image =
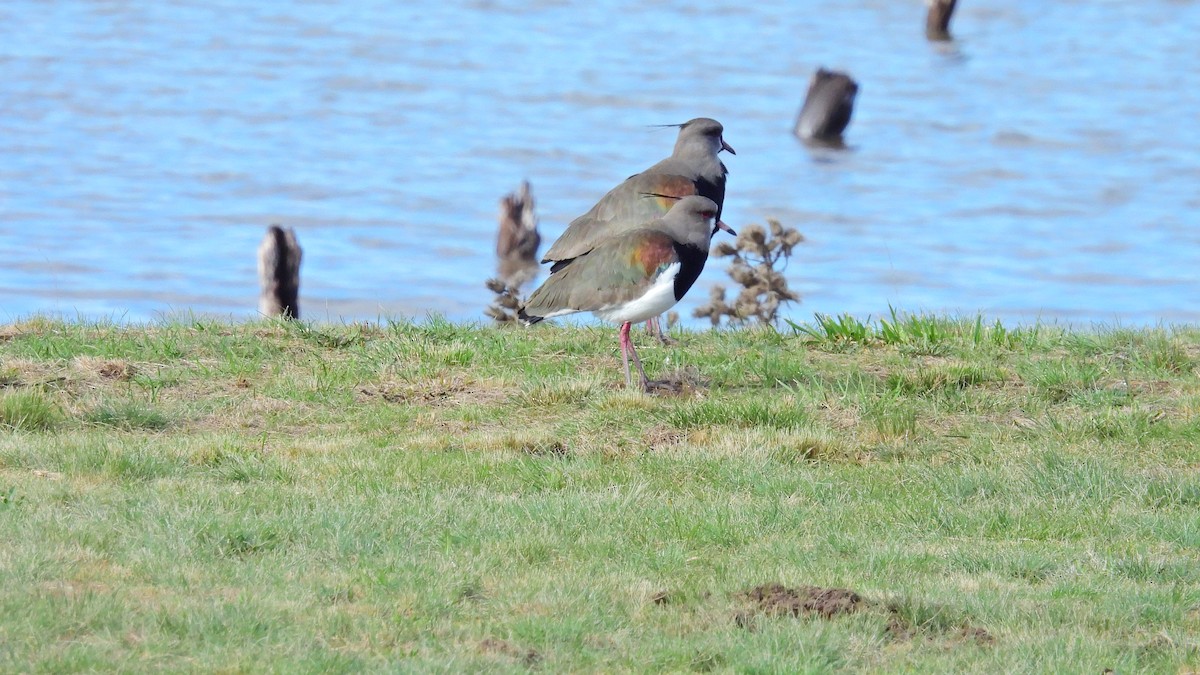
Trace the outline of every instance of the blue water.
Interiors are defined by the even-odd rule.
[[[650,127],[703,115],[720,119],[737,154],[725,160],[731,172],[724,219],[735,227],[775,217],[807,235],[787,271],[804,300],[786,314],[804,320],[815,312],[877,315],[888,308],[986,314],[1012,321],[1145,324],[1200,321],[1200,230],[1195,223],[1200,200],[1200,3],[1186,0],[963,0],[951,27],[958,40],[949,47],[925,42],[921,0],[711,2],[272,2],[14,1],[0,4],[0,321],[43,312],[137,322],[186,311],[242,319],[256,314],[255,247],[271,222],[294,226],[305,250],[300,303],[306,319],[333,321],[441,313],[453,319],[484,320],[498,199],[526,177],[533,183],[545,245],[616,182],[667,155],[674,130]],[[862,86],[844,151],[811,151],[789,136],[810,73],[820,65],[849,71]],[[715,260],[684,305],[685,313],[726,276]]]

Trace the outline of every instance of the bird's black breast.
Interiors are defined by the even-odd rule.
[[[696,188],[699,195],[710,199],[717,204],[717,219],[719,220],[723,209],[723,205],[726,183],[724,165],[722,165],[722,172],[720,176],[715,178],[711,178],[704,176],[698,177],[695,181]]]
[[[674,280],[674,295],[677,301],[682,299],[698,278],[703,269],[709,254],[707,248],[699,248],[675,242],[674,247],[680,262],[680,269]]]

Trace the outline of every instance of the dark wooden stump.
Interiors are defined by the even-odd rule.
[[[495,295],[492,304],[486,308],[485,314],[499,323],[508,323],[517,321],[517,311],[520,306],[520,287],[535,277],[540,269],[537,255],[540,244],[540,235],[538,231],[534,200],[529,182],[525,180],[517,192],[506,195],[501,201],[496,250],[498,261],[498,277],[487,281],[486,285]]]
[[[850,122],[854,103],[858,90],[858,85],[848,74],[819,68],[811,79],[804,103],[795,123],[794,132],[798,137],[807,142],[837,145],[841,143],[842,134]]]
[[[289,227],[286,230],[278,225],[270,225],[258,249],[258,269],[260,281],[259,312],[265,316],[281,316],[294,319],[299,319],[298,295],[299,287],[299,274],[302,252],[293,229]]]
[[[497,241],[498,271],[501,280],[512,286],[520,286],[535,276],[539,267],[537,253],[540,242],[535,213],[535,204],[529,181],[524,181],[517,192],[506,195],[500,202],[501,208]]]
[[[949,30],[949,25],[957,0],[927,0],[928,8],[925,31],[927,39],[931,41],[948,41],[952,40]]]

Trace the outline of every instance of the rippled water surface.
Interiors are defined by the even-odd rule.
[[[711,2],[286,2],[17,2],[0,7],[0,321],[42,312],[140,322],[178,311],[251,318],[256,308],[255,248],[270,222],[295,226],[305,251],[300,304],[306,318],[333,321],[440,312],[453,319],[483,319],[498,199],[528,177],[534,186],[543,237],[550,239],[615,183],[668,154],[674,130],[650,127],[703,115],[720,119],[738,154],[725,160],[731,171],[724,219],[735,227],[774,216],[807,236],[787,272],[805,298],[789,315],[806,320],[815,312],[877,315],[888,308],[989,314],[1015,322],[1047,320],[1141,324],[1200,320],[1200,231],[1195,218],[1200,204],[1200,3],[1186,0],[962,0],[952,26],[957,42],[939,47],[922,39],[923,3],[918,0]],[[848,70],[862,84],[845,151],[811,151],[789,136],[809,75],[819,65]],[[707,268],[685,309],[726,278],[720,263]]]

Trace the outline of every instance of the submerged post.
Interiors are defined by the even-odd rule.
[[[280,316],[293,319],[299,319],[298,295],[299,287],[299,272],[302,254],[296,235],[292,228],[285,229],[278,225],[270,225],[258,249],[258,268],[260,283],[259,312],[265,316]]]
[[[927,0],[928,10],[926,21],[926,38],[931,41],[950,41],[952,38],[949,32],[949,24],[956,5],[956,0]]]
[[[850,121],[857,92],[859,87],[852,77],[845,73],[818,68],[812,78],[802,107],[796,121],[794,132],[804,142],[839,146],[842,141],[842,134]]]

